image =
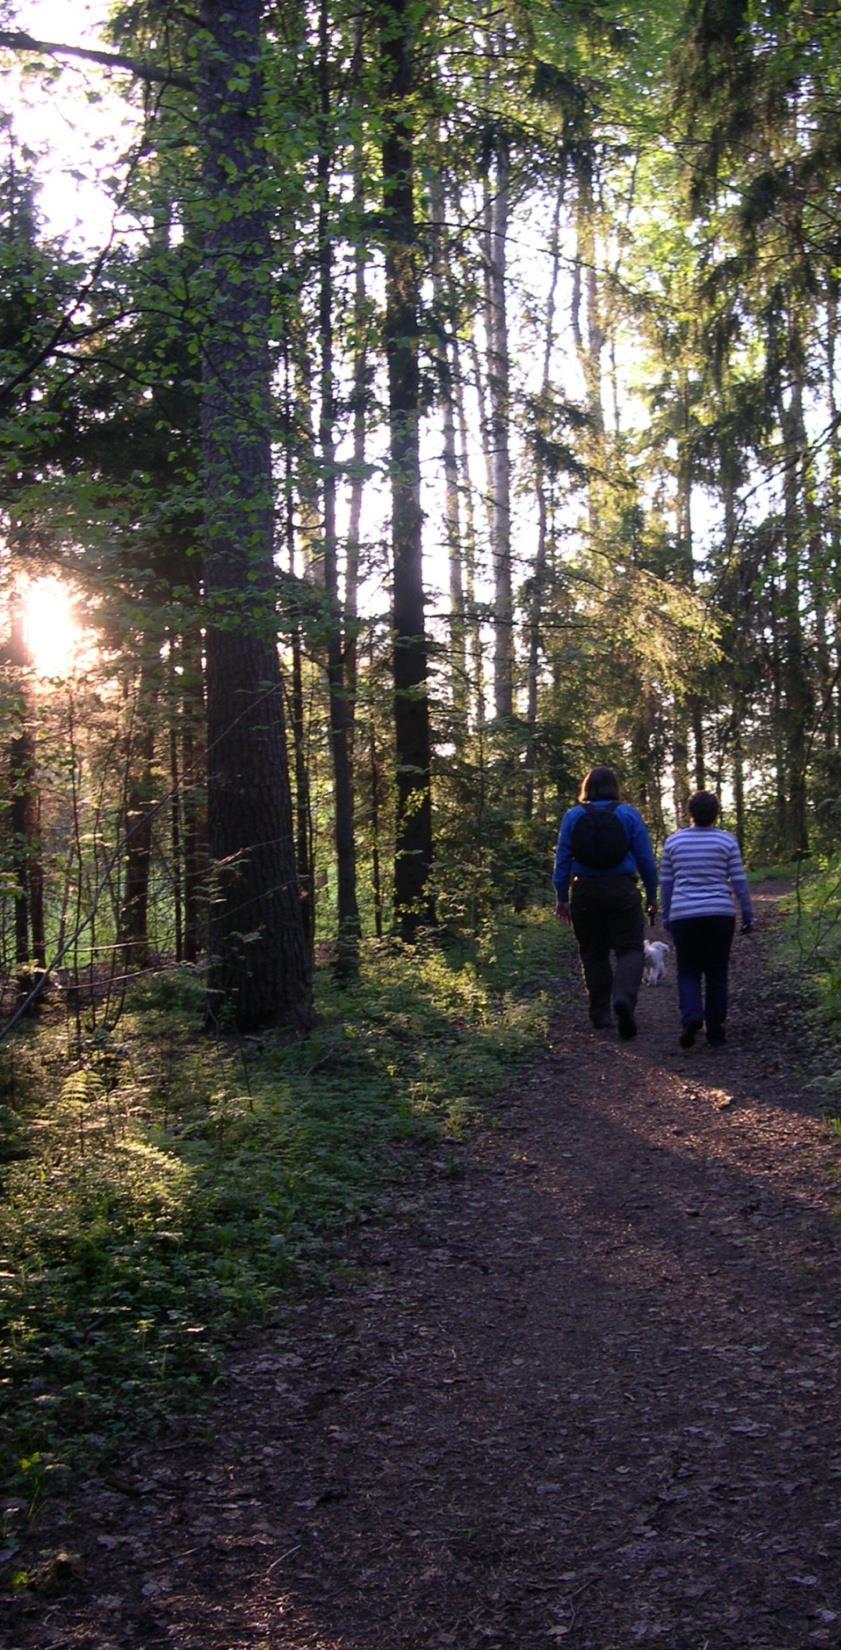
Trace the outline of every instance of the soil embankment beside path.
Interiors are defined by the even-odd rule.
[[[724,1050],[678,1050],[673,964],[665,985],[642,994],[639,1039],[627,1045],[591,1028],[571,970],[548,1054],[494,1109],[493,1123],[460,1148],[457,1166],[441,1151],[420,1194],[395,1205],[389,1222],[355,1235],[346,1279],[329,1295],[290,1307],[275,1331],[233,1359],[209,1442],[138,1452],[123,1468],[84,1490],[49,1539],[76,1554],[60,1595],[27,1594],[12,1605],[2,1642],[26,1650],[545,1650],[560,1643],[581,1650],[802,1650],[841,1647],[841,1481],[838,1155],[800,1065],[798,1037],[763,966],[761,934],[736,943],[730,1041]]]

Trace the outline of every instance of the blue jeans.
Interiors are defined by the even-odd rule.
[[[735,918],[722,915],[679,919],[670,924],[676,950],[678,993],[682,1026],[686,1027],[691,1022],[705,1022],[708,1040],[714,1042],[723,1041],[723,1031],[728,1005],[728,976],[729,958],[735,927]],[[705,982],[705,991],[702,995],[702,982]]]

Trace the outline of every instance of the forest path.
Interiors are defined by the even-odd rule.
[[[329,1295],[290,1306],[277,1329],[234,1357],[206,1446],[143,1452],[81,1499],[64,1541],[82,1554],[81,1572],[61,1599],[20,1601],[14,1650],[451,1650],[634,1650],[802,1650],[841,1646],[841,1439],[839,1435],[838,1148],[816,1114],[819,1093],[804,1093],[795,1031],[763,966],[761,933],[735,946],[730,1041],[725,1050],[678,1050],[673,960],[666,985],[642,992],[639,1039],[628,1045],[590,1029],[571,965],[549,1052],[493,1110],[496,1122],[459,1148],[463,1174],[438,1153],[423,1191],[352,1240],[352,1271]]]

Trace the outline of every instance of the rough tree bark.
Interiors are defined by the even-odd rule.
[[[210,1017],[223,1023],[227,1012],[241,1030],[279,1024],[302,1032],[310,1021],[311,989],[294,850],[286,738],[275,620],[271,447],[270,366],[267,341],[272,270],[266,199],[268,172],[261,134],[260,0],[226,0],[224,7],[204,0],[199,107],[204,192],[207,324],[204,344],[201,424],[207,511],[205,556],[209,839],[215,887],[211,907]]]
[[[385,340],[388,368],[389,431],[392,502],[392,529],[395,719],[397,786],[394,892],[395,923],[402,938],[411,942],[419,928],[434,921],[434,905],[429,883],[432,866],[431,743],[427,681],[428,670],[422,561],[422,523],[420,502],[418,317],[420,277],[414,202],[414,137],[412,114],[415,91],[415,32],[419,24],[418,6],[410,0],[382,0],[377,9],[381,63],[383,216],[385,244]]]

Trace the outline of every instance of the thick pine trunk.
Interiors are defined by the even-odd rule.
[[[397,782],[394,899],[396,925],[403,939],[412,940],[420,927],[434,920],[434,907],[429,884],[432,866],[431,745],[427,678],[428,672],[422,564],[419,435],[420,393],[418,351],[419,268],[414,202],[414,138],[412,112],[415,93],[414,34],[419,15],[411,0],[381,0],[378,10],[383,103],[382,175],[385,242],[385,344],[387,353],[392,524],[395,720]]]
[[[268,323],[272,266],[265,196],[269,181],[261,131],[260,0],[228,0],[224,10],[205,0],[201,18],[209,40],[203,52],[200,110],[204,192],[207,324],[203,355],[202,438],[207,509],[205,583],[207,609],[208,813],[214,884],[211,908],[210,1019],[223,1025],[230,1014],[240,1031],[278,1024],[301,1032],[310,1022],[310,979],[295,861],[282,689],[276,638],[273,550],[273,497]]]

